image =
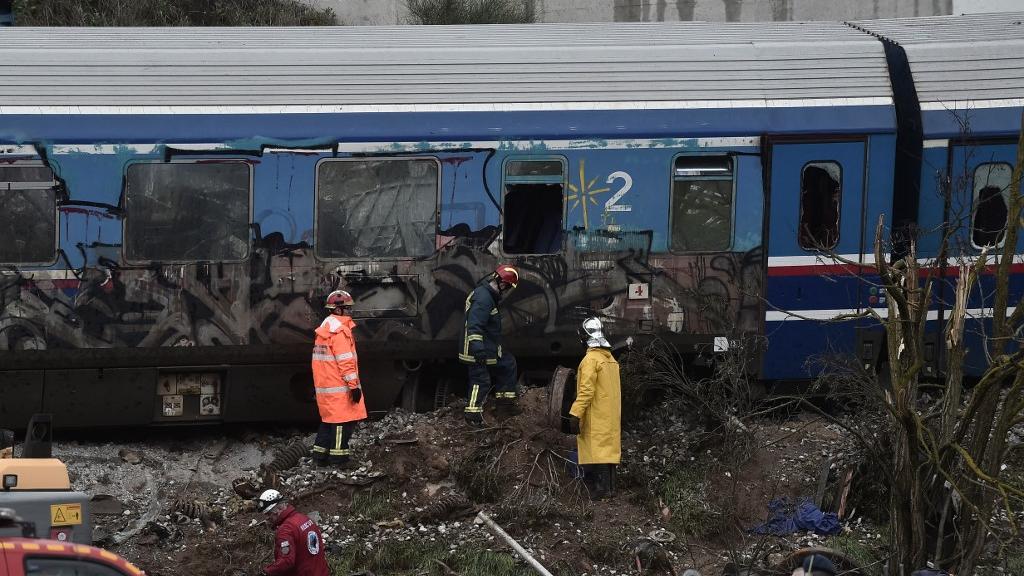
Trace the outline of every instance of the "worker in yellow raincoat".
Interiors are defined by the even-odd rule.
[[[576,398],[570,409],[569,422],[570,431],[577,434],[578,461],[584,471],[584,481],[593,500],[604,498],[614,493],[615,469],[621,459],[621,401],[619,365],[611,353],[609,341],[604,337],[602,324],[599,318],[591,317],[584,321],[578,331],[581,339],[587,347],[587,351],[577,370],[576,389]]]

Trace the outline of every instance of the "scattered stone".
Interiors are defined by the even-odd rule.
[[[142,455],[135,451],[127,449],[121,449],[118,453],[121,459],[127,463],[134,465],[136,465],[142,462]]]
[[[102,527],[94,527],[92,535],[92,541],[95,546],[102,547],[106,547],[113,543],[112,535],[109,531]]]

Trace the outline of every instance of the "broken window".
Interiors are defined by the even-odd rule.
[[[52,169],[40,163],[17,163],[0,165],[0,205],[4,206],[0,214],[0,230],[4,231],[6,238],[0,244],[0,262],[15,264],[44,264],[53,262],[56,252],[56,202],[55,181]]]
[[[800,247],[806,250],[830,250],[836,246],[839,238],[840,221],[841,184],[842,178],[840,165],[834,162],[811,162],[804,166],[801,176],[801,195],[798,239]]]
[[[734,182],[733,160],[727,156],[680,156],[674,162],[671,208],[671,251],[676,252],[703,252],[727,250],[731,245],[733,210]]]
[[[325,160],[318,167],[317,194],[316,250],[318,256],[325,259],[422,257],[432,254],[435,249],[437,198],[439,186],[439,164],[435,158],[395,159]]]
[[[972,222],[972,243],[977,248],[1002,245],[1007,222],[1009,191],[1013,168],[1007,163],[985,163],[975,168],[973,198],[974,206]]]
[[[201,162],[139,163],[130,165],[127,170],[125,205],[125,254],[128,261],[238,261],[247,257],[249,245],[251,166],[242,161],[199,161]]]
[[[511,160],[505,163],[504,177],[503,222],[503,249],[506,254],[553,254],[561,251],[562,243],[564,203],[563,199],[565,164],[562,158],[549,159]]]

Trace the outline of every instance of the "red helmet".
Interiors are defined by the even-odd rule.
[[[514,289],[517,285],[519,280],[519,273],[511,264],[502,264],[497,267],[494,273],[497,279],[511,285]]]
[[[332,310],[340,306],[352,306],[354,303],[352,296],[347,292],[343,290],[336,290],[329,294],[326,300],[325,308]]]

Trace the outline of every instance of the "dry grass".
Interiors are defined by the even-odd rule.
[[[475,544],[451,551],[445,543],[416,539],[404,541],[394,541],[371,550],[359,546],[347,547],[342,554],[329,558],[333,575],[344,576],[363,570],[371,570],[378,574],[396,575],[447,576],[453,572],[460,575],[527,576],[534,573],[515,557],[508,553],[484,549]]]
[[[469,451],[467,455],[453,464],[452,471],[452,476],[470,500],[476,503],[487,503],[496,502],[505,497],[511,484],[511,479],[503,459],[511,443],[501,444],[496,442],[481,446],[476,450]]]

